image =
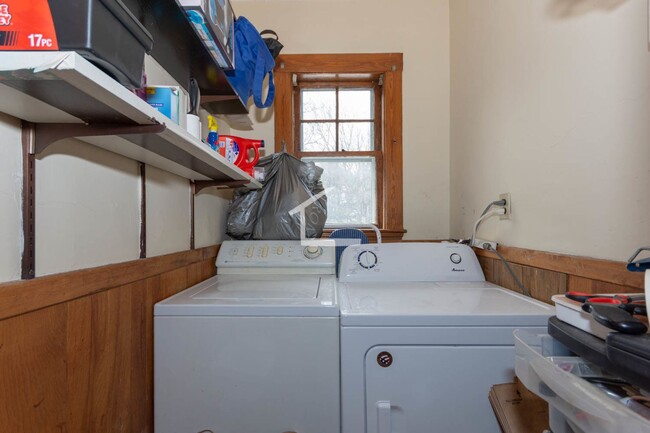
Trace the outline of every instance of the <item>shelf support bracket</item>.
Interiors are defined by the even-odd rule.
[[[23,248],[21,260],[21,279],[31,279],[35,277],[35,157],[33,151],[35,144],[35,125],[27,122],[23,122],[22,127],[21,139],[22,143],[22,162],[23,174],[22,197],[22,218],[23,240]]]
[[[97,124],[83,124],[39,123],[33,125],[35,135],[32,152],[34,154],[39,154],[43,151],[50,145],[60,140],[68,138],[100,136],[153,134],[163,132],[166,128],[166,124],[142,125]]]
[[[195,180],[193,186],[192,191],[193,195],[197,194],[202,190],[209,187],[226,188],[236,188],[245,186],[250,182],[246,180],[216,181]]]

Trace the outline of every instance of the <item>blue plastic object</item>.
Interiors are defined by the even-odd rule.
[[[646,270],[650,270],[650,258],[639,259],[639,260],[634,261],[640,253],[644,251],[650,251],[650,246],[642,247],[636,250],[634,254],[630,258],[627,263],[627,270],[633,272],[645,272]]]
[[[339,264],[340,258],[345,248],[350,245],[361,244],[365,244],[369,243],[366,235],[360,229],[346,228],[334,230],[330,235],[329,238],[335,240],[335,261],[337,278],[339,274]]]
[[[235,23],[235,54],[236,62],[234,70],[226,72],[226,76],[244,103],[246,103],[252,94],[255,105],[259,108],[267,108],[273,103],[275,91],[273,78],[274,60],[266,44],[254,26],[244,17],[239,16]],[[269,79],[266,100],[262,100],[263,81],[268,74]]]

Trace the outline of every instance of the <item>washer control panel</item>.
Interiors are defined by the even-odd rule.
[[[432,281],[449,282],[457,281],[470,282],[481,282],[486,280],[474,251],[466,245],[451,243],[389,243],[387,244],[364,244],[350,246],[344,250],[340,260],[340,266],[339,279],[344,282]]]
[[[285,240],[275,241],[224,241],[221,246],[216,260],[217,273],[239,273],[245,270],[252,272],[256,269],[261,269],[270,274],[274,269],[284,273],[334,273],[335,251],[333,242],[318,239],[311,243],[307,242]]]

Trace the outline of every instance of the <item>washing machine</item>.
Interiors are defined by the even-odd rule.
[[[349,246],[341,257],[339,288],[341,312],[341,356],[342,432],[347,433],[451,433],[499,433],[500,429],[488,400],[488,393],[493,384],[513,382],[514,373],[514,329],[525,328],[534,332],[545,332],[548,318],[554,314],[553,307],[487,282],[474,252],[466,245],[447,243],[396,243],[389,244]]]
[[[154,310],[154,425],[156,433],[202,432],[225,433],[271,433],[294,432],[329,433],[340,431],[339,311],[337,297],[333,247],[304,245],[299,241],[224,241],[217,256],[217,275],[155,305]]]

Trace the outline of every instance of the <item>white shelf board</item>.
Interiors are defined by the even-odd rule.
[[[37,123],[77,123],[131,125],[166,124],[166,129],[162,133],[117,136],[77,137],[83,141],[104,148],[121,155],[143,162],[192,180],[249,181],[247,186],[258,189],[262,185],[163,115],[75,52],[2,52],[0,59],[0,111],[27,121]]]

